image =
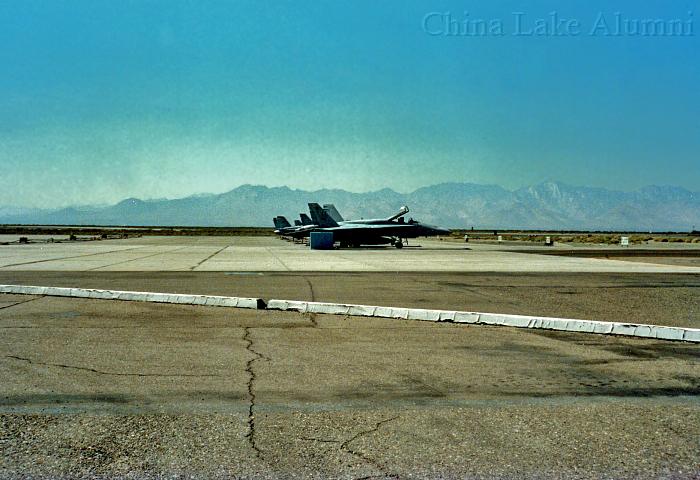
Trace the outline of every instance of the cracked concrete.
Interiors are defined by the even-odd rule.
[[[308,300],[312,302],[316,301],[316,297],[313,285],[311,281],[308,277],[304,276],[303,278],[309,288],[309,292],[310,300]],[[318,323],[316,319],[316,314],[312,312],[305,313],[309,318],[313,327],[318,327]]]
[[[399,476],[388,472],[385,462],[382,462],[359,450],[352,448],[350,444],[362,437],[378,432],[383,425],[398,419],[399,415],[377,422],[373,428],[359,432],[347,440],[341,443],[340,448],[345,451],[361,459],[379,471],[382,476],[386,478],[399,478]],[[371,478],[371,476],[367,477],[360,477],[363,478]]]
[[[352,447],[351,444],[360,438],[371,435],[379,431],[382,426],[399,418],[399,415],[376,422],[372,428],[358,432],[347,440],[341,440],[299,436],[300,440],[324,443],[337,444],[339,450],[347,453],[358,458],[371,467],[378,471],[379,475],[372,475],[360,477],[356,480],[378,477],[383,478],[400,478],[396,475],[388,472],[385,463],[377,460],[368,454]]]
[[[317,315],[314,329],[305,315],[245,310],[50,297],[0,311],[0,458],[0,477],[63,477],[314,478],[509,478],[527,476],[545,479],[614,477],[624,479],[642,477],[691,478],[700,472],[697,438],[700,431],[700,359],[697,346],[645,340],[555,333],[538,334],[515,329],[403,322],[398,320]]]
[[[300,440],[311,441],[323,443],[331,443],[338,444],[343,443],[342,441],[338,440],[329,439],[325,439],[309,437],[305,437],[301,436],[303,437],[299,437]]]
[[[243,327],[250,325],[296,325],[305,323],[305,319],[282,320],[279,316],[259,320],[253,312],[237,313],[233,321],[214,307],[167,306],[153,304],[49,297],[0,311],[0,376],[3,380],[0,392],[0,411],[40,412],[47,408],[51,411],[103,411],[109,413],[206,411],[247,412],[247,374],[244,369],[247,359],[245,343],[242,339]]]
[[[111,372],[99,370],[93,368],[55,363],[49,363],[32,360],[32,359],[15,355],[5,355],[5,358],[26,362],[32,365],[78,370],[85,371],[101,375],[123,376],[144,377],[181,377],[185,378],[190,377],[198,378],[211,377],[221,377],[221,375],[209,374],[181,374],[143,373],[117,372]]]
[[[254,349],[251,333],[251,327],[245,327],[243,339],[246,343],[246,350],[254,356],[247,361],[245,370],[248,375],[247,387],[248,399],[249,403],[248,410],[248,419],[247,417],[248,430],[246,434],[250,447],[254,450],[256,457],[262,459],[263,455],[262,451],[259,447],[256,440],[256,424],[255,420],[256,410],[256,373],[253,367],[256,361],[267,358]]]

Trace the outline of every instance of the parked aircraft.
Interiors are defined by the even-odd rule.
[[[273,217],[273,222],[275,226],[274,234],[275,233],[281,236],[288,237],[299,238],[308,237],[309,230],[316,226],[311,221],[307,215],[302,213],[301,216],[301,220],[294,220],[295,224],[293,227],[284,216]],[[303,222],[309,222],[306,224]]]
[[[338,221],[332,217],[342,218],[333,205],[327,205],[324,209],[318,203],[308,203],[312,219],[316,227],[310,231],[332,232],[335,241],[339,242],[341,246],[350,246],[391,244],[398,248],[403,248],[403,240],[423,236],[448,235],[450,231],[440,227],[420,223],[412,219],[407,221],[402,217],[409,212],[408,207],[402,207],[398,213],[390,217],[382,219],[375,219],[343,221]]]
[[[295,221],[296,226],[291,226],[285,217],[279,216],[274,219],[277,234],[297,238],[304,238],[309,236],[311,232],[333,232],[334,241],[339,242],[342,247],[368,245],[392,244],[397,248],[403,248],[404,240],[423,236],[449,235],[449,230],[439,227],[420,223],[412,219],[407,221],[403,218],[409,211],[408,207],[404,206],[395,214],[387,218],[363,219],[345,221],[333,204],[327,204],[322,207],[317,203],[308,203],[311,219],[305,214],[300,214],[301,221]]]
[[[275,226],[276,229],[282,229],[291,227],[291,225],[287,219],[283,216],[276,216],[278,217],[274,217],[273,222]]]
[[[284,236],[291,235],[299,229],[304,227],[296,226],[292,226],[287,219],[283,216],[276,216],[273,220],[275,227],[275,233]]]

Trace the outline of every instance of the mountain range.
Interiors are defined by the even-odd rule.
[[[689,231],[700,226],[700,194],[679,187],[649,186],[630,192],[567,185],[559,182],[546,182],[511,191],[498,186],[463,183],[446,183],[420,188],[410,193],[399,193],[388,188],[366,193],[354,193],[337,189],[309,191],[288,188],[244,185],[222,194],[201,194],[179,199],[144,200],[129,198],[114,205],[73,207],[53,210],[12,207],[0,207],[0,224],[174,226],[272,226],[272,217],[284,214],[291,221],[307,209],[307,202],[334,203],[346,219],[385,217],[395,212],[403,205],[408,205],[414,219],[453,228],[499,229],[616,230],[653,231]]]

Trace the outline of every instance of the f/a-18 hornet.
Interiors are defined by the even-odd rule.
[[[285,217],[276,217],[275,225],[277,229],[275,233],[296,238],[308,237],[311,232],[333,232],[333,241],[339,243],[341,247],[357,247],[361,245],[377,245],[390,244],[402,249],[405,239],[426,236],[448,235],[450,231],[444,228],[421,223],[412,219],[407,221],[403,218],[409,211],[408,207],[402,207],[398,213],[388,218],[352,220],[345,221],[333,204],[328,204],[322,207],[317,203],[308,203],[311,217],[311,224],[294,227],[290,226],[287,221],[285,228],[278,220]]]
[[[273,218],[273,222],[275,226],[274,233],[284,237],[291,237],[298,238],[307,237],[309,232],[312,227],[316,227],[306,213],[300,213],[300,220],[295,220],[295,225],[292,226],[285,216],[278,216]]]

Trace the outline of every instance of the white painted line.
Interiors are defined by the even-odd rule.
[[[495,325],[522,328],[542,329],[575,332],[629,336],[700,343],[700,329],[614,322],[597,321],[561,318],[518,315],[440,310],[414,309],[347,304],[282,300],[273,299],[267,302],[267,309],[289,311],[374,317],[460,323]]]
[[[52,296],[95,299],[133,301],[182,304],[257,309],[266,308],[263,299],[255,298],[197,295],[125,291],[73,288],[9,285],[0,285],[0,293]]]

